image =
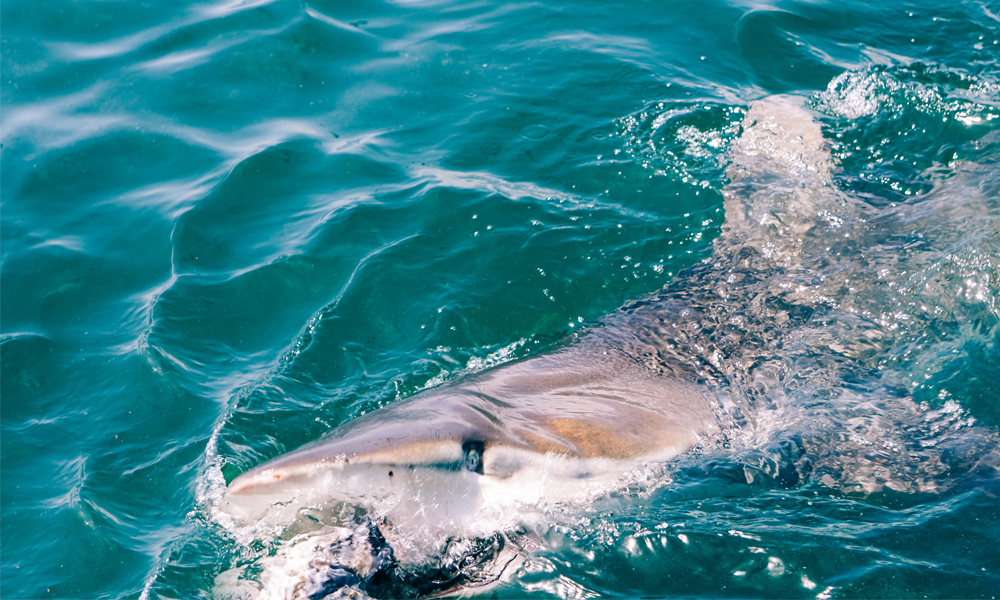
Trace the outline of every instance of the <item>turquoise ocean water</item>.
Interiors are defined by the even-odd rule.
[[[492,592],[502,597],[585,597],[991,598],[1000,590],[1000,507],[996,447],[1000,425],[1000,175],[1000,3],[990,0],[587,2],[235,0],[173,2],[5,0],[0,7],[2,278],[0,289],[1,597],[6,598],[210,598],[218,575],[274,551],[272,540],[236,540],[211,509],[224,481],[361,415],[483,366],[533,355],[633,300],[700,278],[687,269],[711,256],[723,226],[726,153],[752,100],[781,93],[805,97],[820,119],[836,165],[835,187],[867,211],[862,240],[831,242],[845,258],[823,275],[852,274],[823,298],[793,300],[778,323],[788,360],[773,394],[717,364],[714,382],[751,406],[799,402],[804,424],[813,412],[831,423],[815,468],[784,484],[759,485],[713,474],[712,461],[747,461],[770,442],[753,438],[699,451],[667,466],[669,482],[554,515],[522,568]],[[772,368],[762,354],[740,374]],[[802,385],[832,374],[836,382],[814,389]],[[808,359],[820,345],[831,362]],[[896,400],[917,416],[895,416]]]

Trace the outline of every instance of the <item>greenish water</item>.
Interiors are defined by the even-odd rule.
[[[2,524],[0,594],[5,598],[211,598],[214,577],[265,552],[228,536],[211,507],[221,482],[356,417],[482,365],[538,352],[626,303],[699,277],[684,270],[710,256],[722,228],[726,152],[751,101],[779,92],[806,96],[821,117],[836,162],[838,190],[871,210],[859,241],[838,241],[853,279],[835,302],[812,298],[808,327],[792,318],[781,334],[857,368],[796,363],[770,400],[830,419],[846,433],[827,439],[830,456],[848,456],[839,472],[829,455],[793,486],[755,485],[706,474],[725,449],[688,456],[669,466],[671,483],[554,516],[522,570],[495,591],[502,597],[995,597],[1000,587],[997,434],[1000,423],[998,135],[1000,130],[1000,5],[996,2],[422,2],[8,2],[2,4],[0,380]],[[911,398],[924,411],[911,424],[874,401],[831,416],[821,409],[832,388],[857,398]],[[715,383],[761,407],[769,393],[719,365]],[[851,479],[866,441],[865,469],[880,461],[906,475]],[[768,446],[748,426],[736,460]],[[852,420],[875,414],[881,429],[851,434]],[[911,464],[891,457],[896,440],[912,440]],[[808,356],[791,341],[780,355]]]

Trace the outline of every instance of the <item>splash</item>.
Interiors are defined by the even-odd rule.
[[[812,107],[833,118],[828,124],[833,137],[833,152],[853,187],[866,194],[872,202],[898,201],[932,191],[934,182],[951,176],[962,162],[981,160],[989,153],[983,136],[996,128],[1000,113],[1000,83],[987,78],[916,63],[908,66],[878,66],[843,73],[830,82],[826,90],[813,97]]]
[[[689,103],[658,102],[634,114],[620,119],[617,125],[617,134],[624,140],[624,150],[631,159],[656,174],[666,176],[701,187],[720,189],[724,183],[722,176],[725,156],[731,144],[740,132],[740,124],[746,113],[743,107],[710,103]]]

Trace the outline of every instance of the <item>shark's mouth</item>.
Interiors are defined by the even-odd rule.
[[[416,531],[393,525],[391,518],[374,516],[370,511],[343,512],[333,505],[323,510],[302,509],[296,522],[289,524],[272,554],[226,571],[215,579],[214,594],[221,600],[315,600],[346,597],[395,598],[422,598],[464,593],[481,593],[515,574],[532,551],[545,546],[537,537],[560,522],[558,504],[536,514],[543,523],[538,530],[524,524],[480,535],[454,534],[434,542],[434,532],[430,527]],[[792,488],[813,468],[800,438],[787,434],[765,446],[749,451],[682,458],[672,461],[656,482],[647,485],[647,492],[673,480],[743,487]],[[627,503],[634,491],[625,486],[602,495],[604,501]],[[477,446],[467,444],[464,468],[475,473]]]
[[[482,538],[449,538],[437,554],[418,564],[400,561],[392,544],[393,531],[386,522],[377,522],[361,516],[353,523],[340,527],[326,526],[316,531],[297,536],[284,545],[271,557],[223,573],[216,579],[215,596],[227,600],[267,600],[273,597],[292,600],[318,600],[331,597],[409,598],[432,597],[461,590],[482,590],[499,581],[514,568],[520,556],[515,534],[498,532]]]

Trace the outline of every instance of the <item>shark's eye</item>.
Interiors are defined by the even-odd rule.
[[[484,443],[479,441],[465,441],[462,446],[464,457],[464,467],[470,471],[483,475],[483,461]]]

